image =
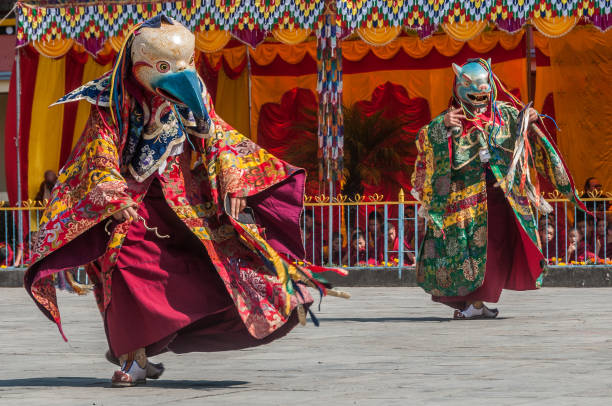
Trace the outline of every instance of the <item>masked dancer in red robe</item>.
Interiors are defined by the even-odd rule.
[[[43,313],[62,329],[52,274],[85,265],[101,312],[110,349],[107,358],[121,366],[112,377],[112,386],[134,386],[161,375],[164,366],[147,361],[149,357],[168,351],[178,352],[234,350],[268,343],[287,334],[299,322],[303,323],[312,299],[305,286],[317,288],[321,293],[337,293],[316,273],[324,269],[309,265],[298,265],[294,259],[304,257],[299,225],[303,199],[305,172],[274,157],[226,124],[215,114],[212,101],[194,67],[195,38],[191,32],[163,14],[138,25],[128,35],[112,71],[64,96],[58,103],[86,100],[93,105],[86,128],[61,173],[45,212],[36,241],[34,259],[25,276],[25,287]]]

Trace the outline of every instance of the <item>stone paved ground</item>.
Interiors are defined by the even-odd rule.
[[[162,380],[149,382],[148,386],[129,389],[111,389],[108,384],[113,367],[102,358],[106,347],[101,321],[92,298],[61,294],[60,301],[69,343],[64,343],[51,323],[45,320],[22,289],[0,288],[0,405],[307,405],[581,405],[612,405],[612,289],[577,289],[547,288],[534,292],[505,292],[500,303],[502,319],[486,321],[449,321],[450,309],[430,302],[419,288],[351,288],[352,300],[327,298],[318,314],[322,327],[299,327],[286,338],[261,348],[223,353],[178,355],[166,354],[158,357],[168,368]]]

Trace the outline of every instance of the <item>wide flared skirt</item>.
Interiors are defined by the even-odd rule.
[[[519,223],[502,190],[494,185],[494,181],[491,174],[487,179],[487,203],[488,211],[487,224],[488,232],[485,276],[482,286],[466,296],[432,296],[433,301],[443,303],[458,309],[465,309],[467,302],[480,301],[494,303],[498,302],[503,289],[520,290],[532,290],[536,288],[536,280],[542,271],[542,262],[544,258],[539,249],[529,237]]]
[[[218,351],[239,349],[263,344],[286,335],[298,322],[294,313],[283,326],[263,339],[256,339],[248,332],[227,290],[207,254],[203,244],[189,230],[167,204],[158,181],[154,180],[138,210],[138,214],[143,217],[149,227],[157,227],[159,235],[168,235],[170,238],[161,238],[146,229],[142,221],[132,223],[122,246],[112,277],[112,299],[105,313],[105,327],[110,348],[116,356],[144,347],[150,356],[169,351],[180,353],[196,351]]]

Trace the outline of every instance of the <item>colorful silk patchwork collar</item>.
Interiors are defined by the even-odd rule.
[[[128,137],[122,159],[123,167],[127,167],[130,173],[137,181],[142,182],[154,173],[165,169],[167,158],[182,153],[185,136],[175,110],[171,104],[160,97],[152,99],[150,113],[138,103],[134,103],[130,114],[129,121]]]

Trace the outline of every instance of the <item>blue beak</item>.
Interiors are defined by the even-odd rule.
[[[176,103],[185,105],[191,110],[195,117],[200,119],[209,120],[209,115],[204,104],[202,97],[202,91],[199,79],[195,71],[191,70],[187,70],[179,72],[165,74],[152,84],[154,90],[166,98]]]

